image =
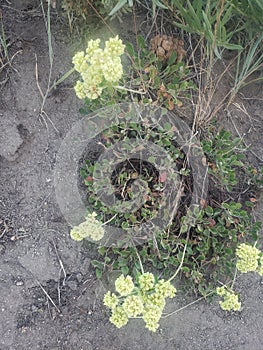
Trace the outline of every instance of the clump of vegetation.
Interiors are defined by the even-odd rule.
[[[171,282],[179,274],[185,277],[186,285],[190,286],[196,293],[206,296],[213,292],[224,298],[219,303],[224,310],[240,310],[240,300],[231,288],[225,286],[235,278],[237,268],[242,272],[251,271],[251,251],[258,253],[254,258],[253,270],[262,273],[262,252],[256,248],[260,226],[259,222],[254,223],[250,214],[251,201],[247,207],[245,201],[237,202],[226,198],[238,185],[236,173],[238,168],[243,171],[242,153],[243,149],[239,139],[232,139],[230,133],[223,130],[214,135],[210,133],[202,142],[203,149],[208,160],[208,171],[212,180],[217,188],[217,192],[201,202],[191,213],[194,219],[191,224],[191,217],[187,216],[185,208],[189,203],[187,196],[177,207],[177,214],[165,229],[150,232],[150,236],[139,244],[130,244],[134,239],[128,232],[130,227],[135,227],[154,217],[159,207],[166,175],[157,171],[151,164],[154,159],[148,158],[148,162],[133,159],[120,163],[111,174],[110,178],[104,181],[100,189],[94,188],[93,179],[99,176],[95,161],[86,160],[86,166],[80,171],[86,186],[88,198],[92,211],[97,213],[99,220],[95,224],[102,227],[102,222],[109,222],[114,226],[127,231],[127,237],[119,238],[115,245],[109,247],[102,245],[98,249],[103,259],[92,261],[98,278],[108,271],[116,270],[122,273],[117,282],[122,278],[124,286],[126,280],[134,287],[125,294],[126,298],[107,292],[103,303],[112,309],[111,322],[120,327],[127,323],[129,317],[143,317],[149,330],[156,331],[165,304],[163,299],[153,320],[153,306],[143,294],[139,286],[135,288],[132,279],[136,281],[144,274],[144,269],[157,271]],[[128,120],[113,126],[103,132],[101,139],[106,149],[114,144],[119,143],[129,150],[131,139],[146,140],[157,144],[167,151],[177,164],[180,177],[190,193],[193,187],[193,179],[187,159],[187,155],[177,143],[170,125],[166,128],[144,124],[142,116],[142,123],[132,123]],[[101,201],[100,194],[113,195],[125,204],[137,194],[133,184],[139,179],[147,186],[147,198],[139,210],[130,212],[123,212],[112,205],[107,206]],[[83,77],[89,68],[82,53],[80,62],[78,53],[73,60]],[[84,223],[73,229],[71,236],[81,240],[86,235],[78,235]],[[90,85],[86,93],[83,89],[83,96],[91,100],[97,100],[100,94],[89,96]],[[118,90],[117,82],[110,86],[104,85],[104,89]],[[111,169],[111,161],[105,160],[102,168]],[[98,48],[90,50],[93,40],[87,50],[96,56]],[[141,100],[137,102],[151,104],[152,100]],[[224,287],[217,288],[219,280]],[[160,283],[155,277],[156,287]],[[247,245],[246,240],[255,246]],[[156,294],[152,291],[150,299]],[[92,56],[88,59],[92,63]],[[248,173],[244,169],[244,176]],[[99,85],[105,80],[100,80]],[[98,52],[102,54],[101,48]]]
[[[75,54],[73,58],[73,62],[75,70],[80,73],[82,80],[77,81],[75,88],[76,95],[81,99],[87,98],[90,100],[94,100],[101,96],[103,89],[118,88],[118,82],[121,78],[123,74],[123,69],[120,57],[124,52],[124,46],[117,36],[116,38],[112,38],[107,41],[103,50],[99,47],[100,39],[94,40],[90,40],[87,47],[86,52],[81,51]]]
[[[129,318],[142,318],[145,322],[146,328],[155,333],[159,326],[159,321],[166,303],[165,299],[174,297],[177,289],[172,285],[170,281],[159,280],[151,273],[147,272],[137,276],[137,282],[135,285],[131,276],[126,276],[122,275],[115,280],[115,289],[118,294],[112,293],[109,290],[104,297],[104,304],[111,309],[112,313],[110,320],[116,327],[120,328],[127,324]]]
[[[118,36],[111,39],[105,43],[105,50],[99,48],[100,40],[90,41],[85,54],[83,51],[76,53],[73,59],[73,63],[76,71],[80,73],[82,81],[78,81],[75,87],[76,94],[80,98],[85,99],[86,108],[81,111],[85,114],[89,111],[95,110],[105,105],[112,105],[124,100],[129,101],[129,94],[133,96],[133,101],[142,101],[146,103],[154,102],[173,110],[176,105],[181,106],[183,105],[182,99],[190,98],[190,91],[196,88],[190,77],[189,70],[176,51],[173,51],[167,60],[160,59],[153,51],[147,48],[143,36],[138,36],[139,51],[136,51],[131,43],[127,43],[125,47],[131,66],[130,70],[123,76],[123,70],[120,56],[124,54],[124,46]]]
[[[227,131],[211,132],[209,128],[204,131],[201,142],[204,155],[201,161],[207,168],[209,182],[207,198],[200,198],[197,206],[188,213],[193,191],[194,178],[186,149],[176,139],[171,124],[164,128],[157,123],[153,125],[145,118],[135,123],[125,119],[125,114],[122,122],[108,128],[100,134],[100,142],[106,151],[119,142],[127,150],[131,140],[152,142],[166,151],[177,166],[177,174],[183,187],[178,190],[181,195],[176,207],[177,213],[163,230],[150,230],[146,238],[131,236],[129,229],[137,227],[154,218],[163,201],[167,173],[160,171],[153,165],[155,157],[151,155],[144,161],[133,158],[120,162],[99,190],[94,187],[94,180],[98,174],[96,164],[97,158],[86,160],[80,171],[86,190],[90,211],[85,222],[71,230],[71,238],[79,240],[92,236],[90,228],[95,226],[102,244],[98,249],[100,257],[92,261],[98,279],[109,271],[118,270],[120,275],[115,282],[116,292],[107,291],[103,303],[112,310],[110,321],[119,328],[127,324],[129,317],[143,318],[148,329],[155,332],[159,325],[167,297],[174,297],[176,289],[172,285],[177,278],[182,278],[186,287],[205,297],[215,293],[222,299],[219,303],[223,310],[239,311],[241,307],[240,297],[233,289],[238,271],[242,273],[253,272],[263,275],[263,253],[258,249],[261,223],[253,220],[255,198],[247,198],[245,194],[239,191],[240,180],[255,190],[262,188],[262,171],[246,165],[244,154],[245,149],[240,139],[234,137]],[[205,97],[207,107],[213,98],[211,74],[215,60],[222,59],[224,50],[232,50],[236,53],[237,71],[235,81],[231,91],[223,100],[231,103],[240,88],[248,83],[248,78],[262,67],[262,34],[252,26],[252,22],[259,23],[263,9],[257,0],[254,5],[247,1],[217,1],[181,0],[161,1],[153,0],[152,5],[152,15],[158,7],[168,12],[175,24],[188,34],[198,36],[202,62],[198,66],[193,55],[194,67],[192,71],[185,61],[185,54],[180,56],[176,50],[164,49],[164,60],[160,57],[158,48],[149,47],[142,36],[136,36],[137,47],[129,43],[124,46],[118,36],[105,43],[105,49],[101,49],[99,40],[89,42],[86,52],[78,52],[73,59],[75,69],[81,74],[81,79],[75,86],[76,95],[85,101],[85,105],[81,112],[85,114],[103,106],[110,106],[123,101],[132,101],[140,105],[158,106],[163,111],[165,107],[172,112],[198,91],[198,100],[192,135],[201,124],[207,126],[214,115],[201,106],[202,96],[209,92]],[[113,196],[127,208],[129,202],[138,195],[141,184],[146,190],[146,197],[137,211],[122,211],[112,205],[106,206],[101,195]],[[123,230],[124,234],[112,245],[103,244],[105,222]],[[132,7],[137,1],[108,2],[112,7],[108,15],[114,15],[125,6]],[[125,53],[130,61],[129,68],[123,69],[121,57]],[[114,161],[106,160],[103,166],[109,172]],[[198,69],[205,70],[206,75],[205,84]],[[159,37],[155,41],[163,45],[164,39]]]
[[[98,278],[107,270],[117,269],[125,274],[129,273],[135,277],[140,270],[139,256],[143,264],[161,271],[164,276],[169,277],[170,271],[179,267],[185,244],[188,244],[184,256],[184,262],[181,272],[186,277],[194,289],[204,295],[210,292],[214,287],[218,280],[231,280],[235,273],[235,250],[238,244],[245,238],[257,243],[260,223],[252,223],[252,218],[249,213],[251,202],[242,204],[228,200],[221,203],[220,199],[233,190],[233,186],[237,186],[236,169],[244,164],[237,160],[236,146],[237,140],[231,141],[229,133],[221,131],[215,136],[215,140],[209,140],[210,148],[203,147],[210,160],[209,169],[213,186],[218,183],[217,194],[209,197],[207,202],[202,203],[204,207],[195,212],[195,226],[189,230],[187,224],[183,224],[187,199],[178,205],[176,218],[167,229],[167,231],[157,232],[146,243],[136,247],[129,247],[123,248],[123,242],[119,241],[119,247],[100,247],[99,251],[105,261],[93,260]],[[111,181],[115,190],[115,196],[119,196],[124,201],[132,198],[132,183],[140,177],[148,183],[148,199],[145,203],[137,212],[129,213],[122,213],[104,205],[93,188],[94,166],[96,159],[93,164],[87,159],[86,166],[80,171],[87,188],[87,196],[92,209],[100,213],[101,220],[110,220],[111,224],[126,229],[138,225],[154,216],[158,209],[164,184],[159,174],[154,173],[150,164],[145,164],[145,168],[140,163],[140,168],[136,168],[136,162],[130,159],[128,167],[123,164],[117,169]],[[151,141],[156,142],[167,150],[179,166],[181,179],[190,190],[192,185],[191,168],[185,168],[186,156],[167,135],[162,135],[160,129],[157,134],[152,133]],[[102,138],[107,140],[104,147],[108,147],[128,135],[122,132],[128,130],[133,133],[133,137],[137,134],[144,140],[143,128],[138,125],[132,125],[105,132]],[[219,163],[219,169],[215,165]]]

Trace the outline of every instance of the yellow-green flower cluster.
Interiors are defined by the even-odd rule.
[[[139,315],[144,307],[143,302],[141,297],[137,295],[129,295],[125,300],[122,305],[128,317],[135,317]]]
[[[134,284],[131,276],[124,277],[124,275],[121,275],[120,277],[116,279],[115,284],[115,288],[118,293],[122,296],[126,296],[130,294],[133,290],[134,288]]]
[[[116,294],[112,293],[109,291],[105,294],[104,298],[103,303],[104,301],[104,305],[112,309],[115,309],[117,307],[118,303],[118,296],[117,298]]]
[[[143,313],[143,319],[147,328],[151,331],[155,333],[159,326],[159,321],[161,317],[163,309],[157,306],[149,304],[149,305],[144,308]]]
[[[162,279],[157,283],[155,287],[156,293],[157,294],[161,296],[159,297],[167,298],[165,297],[173,298],[175,295],[176,291],[174,287],[173,287],[169,281],[165,281]]]
[[[245,273],[249,272],[254,271],[258,272],[261,275],[263,275],[262,258],[262,252],[258,249],[257,248],[245,243],[241,243],[238,247],[236,251],[236,254],[238,258],[236,265],[237,268],[240,272]]]
[[[94,212],[92,214],[88,214],[85,221],[71,229],[70,234],[71,238],[77,241],[81,241],[85,238],[90,238],[95,241],[101,240],[103,238],[104,234],[104,229],[101,222],[100,221],[96,219],[97,214]]]
[[[154,332],[158,329],[160,320],[165,304],[165,298],[171,298],[175,296],[176,290],[169,281],[165,281],[163,280],[157,281],[152,273],[146,272],[139,276],[138,280],[138,284],[134,284],[131,276],[126,276],[122,275],[117,278],[115,282],[115,288],[119,296],[109,291],[105,294],[103,302],[105,306],[109,307],[112,311],[110,321],[119,328],[125,325],[130,317],[141,317],[145,322],[146,328]]]
[[[154,277],[155,276],[151,273],[147,272],[139,276],[139,284],[141,288],[143,291],[147,291],[153,288],[155,280]]]
[[[118,306],[112,310],[112,314],[109,320],[110,320],[110,322],[114,324],[117,328],[121,328],[122,326],[126,325],[128,321],[128,317],[126,313],[122,307],[123,306]]]
[[[221,297],[223,297],[223,301],[219,301],[219,303],[222,309],[226,311],[231,311],[231,310],[235,311],[239,311],[241,307],[241,303],[239,301],[238,295],[236,294],[231,290],[226,289],[226,287],[222,286],[224,287],[218,287],[216,290],[217,295]]]
[[[77,52],[74,56],[72,61],[76,71],[80,73],[82,79],[76,83],[74,88],[77,96],[81,99],[87,97],[90,99],[97,99],[106,87],[116,85],[123,75],[123,69],[120,56],[124,53],[124,46],[118,36],[111,38],[107,41],[106,41],[104,50],[100,48],[100,39],[94,40],[89,40],[86,52]]]

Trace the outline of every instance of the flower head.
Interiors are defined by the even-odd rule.
[[[142,311],[144,306],[143,303],[142,299],[138,296],[134,295],[130,296],[128,296],[123,303],[122,306],[128,317],[135,317],[139,315]]]
[[[110,38],[105,44],[105,49],[100,48],[100,39],[89,41],[86,51],[77,52],[74,56],[72,61],[74,65],[75,70],[80,73],[81,81],[78,81],[75,87],[77,97],[82,99],[86,97],[90,99],[97,99],[102,93],[103,89],[109,86],[112,86],[120,80],[123,74],[123,69],[120,57],[124,52],[124,45],[117,35],[115,38]]]
[[[115,282],[115,288],[118,293],[122,296],[126,296],[130,294],[133,290],[134,288],[134,284],[132,280],[132,277],[128,275],[127,278],[126,276],[125,278],[123,274],[117,278]]]
[[[106,42],[105,47],[105,52],[113,57],[122,55],[124,52],[125,45],[122,44],[122,40],[120,38],[119,40],[118,34],[115,38],[111,38]]]
[[[77,226],[73,227],[70,232],[70,234],[71,238],[77,241],[80,241],[84,239],[89,237],[95,241],[97,241],[103,238],[104,234],[104,228],[102,227],[102,223],[96,219],[96,215],[95,211],[94,213],[90,214],[87,215],[86,220]]]
[[[144,298],[145,305],[149,307],[153,307],[151,306],[157,307],[162,311],[164,309],[165,305],[165,298],[159,294],[155,292],[154,293],[147,295]]]
[[[105,56],[105,63],[102,69],[105,80],[109,82],[118,82],[121,78],[123,74],[123,70],[121,61],[120,57],[113,58]]]
[[[159,323],[158,323],[160,319],[162,314],[162,310],[156,306],[150,305],[152,306],[145,307],[145,308],[143,311],[143,320],[145,321],[146,327],[147,328],[155,333],[159,326]]]
[[[115,289],[121,295],[118,297],[113,293],[107,292],[104,298],[104,304],[112,309],[112,314],[110,321],[118,327],[120,327],[128,322],[128,317],[141,317],[145,322],[145,327],[154,332],[158,329],[160,320],[165,304],[165,297],[174,297],[176,290],[171,284],[170,281],[166,281],[162,280],[156,283],[154,275],[148,272],[139,276],[139,284],[135,286],[131,277],[122,275],[117,278],[115,282]]]
[[[231,290],[226,289],[226,287],[219,287],[216,289],[217,295],[223,297],[223,301],[219,301],[220,306],[223,310],[227,311],[231,311],[231,310],[235,311],[239,311],[241,307],[241,303],[239,302],[239,298],[237,294],[236,294]]]
[[[72,60],[72,62],[76,71],[79,72],[81,72],[83,69],[83,64],[87,63],[86,62],[86,60],[85,55],[83,51],[79,51],[81,52],[77,52],[74,56]]]
[[[167,297],[172,298],[174,297],[176,292],[176,288],[174,286],[173,287],[169,281],[165,281],[162,279],[157,283],[155,288],[156,292],[156,293],[165,298]]]
[[[226,288],[223,286],[221,287],[217,287],[216,292],[217,295],[221,297],[223,297],[224,296],[226,292]]]
[[[95,52],[99,49],[99,46],[101,41],[98,37],[98,39],[94,40],[93,39],[89,40],[86,50],[86,52],[87,58],[90,58],[94,53]]]
[[[112,309],[114,309],[118,304],[118,296],[117,298],[116,294],[112,293],[109,291],[105,294],[103,301],[104,305]]]
[[[86,97],[86,95],[83,82],[79,81],[78,80],[74,88],[76,94],[78,98],[82,99]]]
[[[109,320],[110,320],[110,322],[114,324],[117,328],[121,328],[122,326],[126,325],[128,321],[128,317],[125,312],[121,306],[117,306],[113,311],[111,316]]]
[[[154,284],[154,275],[152,273],[148,272],[144,273],[139,277],[139,284],[141,288],[143,291],[147,291],[153,288]]]
[[[246,273],[252,271],[256,271],[259,265],[260,253],[262,252],[258,249],[248,244],[243,243],[238,246],[238,247],[236,251],[236,254],[238,258],[236,265],[237,269],[241,272]]]

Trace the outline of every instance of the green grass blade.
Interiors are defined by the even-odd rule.
[[[109,16],[112,16],[122,8],[127,2],[127,0],[120,0],[111,11],[110,10]]]

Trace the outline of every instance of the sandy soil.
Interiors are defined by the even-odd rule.
[[[82,103],[76,98],[69,80],[48,95],[44,108],[46,115],[38,115],[43,101],[37,85],[36,66],[38,73],[38,83],[45,92],[49,69],[47,37],[40,7],[32,1],[17,1],[1,1],[5,28],[10,46],[10,55],[17,53],[12,62],[12,67],[0,75],[0,118],[1,122],[0,139],[0,350],[70,349],[97,350],[115,349],[190,350],[262,350],[263,298],[263,279],[248,273],[237,280],[236,289],[242,295],[243,307],[239,313],[224,313],[215,301],[211,305],[201,301],[163,320],[157,334],[148,333],[141,322],[132,321],[120,331],[109,323],[107,311],[100,302],[106,283],[97,282],[90,261],[95,256],[96,248],[90,243],[85,247],[69,238],[69,226],[63,217],[56,202],[53,184],[53,173],[60,144],[74,122],[82,118],[78,111]],[[247,158],[256,166],[262,164],[263,145],[262,140],[263,127],[262,123],[263,89],[259,84],[248,88],[237,101],[247,109],[249,116],[234,107],[231,118],[225,118],[222,123],[245,138],[246,143],[252,146]],[[71,67],[71,58],[74,51],[55,16],[52,21],[54,60],[52,79],[59,77]],[[167,311],[179,309],[195,299],[190,295],[179,294],[168,306]],[[263,199],[258,199],[257,216],[262,218]]]

